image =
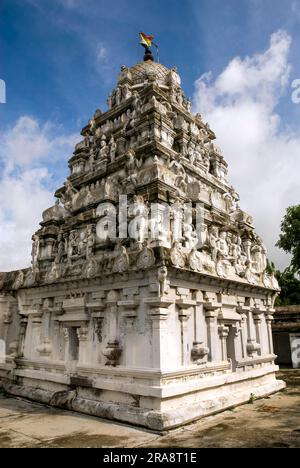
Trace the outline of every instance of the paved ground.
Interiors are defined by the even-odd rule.
[[[51,408],[16,398],[10,398],[0,393],[0,447],[131,447],[194,447],[300,447],[300,371],[282,371],[278,377],[288,382],[288,388],[282,392],[269,398],[257,401],[200,421],[162,436],[128,426],[109,422],[71,412]]]

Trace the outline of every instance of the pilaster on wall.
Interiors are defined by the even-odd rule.
[[[149,316],[152,322],[152,365],[154,369],[164,370],[168,368],[168,356],[166,352],[167,336],[166,320],[167,320],[169,312],[169,307],[173,302],[173,300],[166,298],[157,298],[151,297],[149,298],[145,298],[144,301],[149,307]]]
[[[221,310],[222,304],[217,302],[217,298],[215,294],[206,293],[204,299],[204,304],[203,304],[205,316],[207,324],[208,345],[209,349],[209,360],[212,362],[218,362],[222,361],[222,352],[220,340],[218,330],[218,316]]]

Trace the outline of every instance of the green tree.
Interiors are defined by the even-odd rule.
[[[281,233],[278,241],[276,245],[287,253],[291,254],[292,257],[290,267],[283,272],[278,271],[275,273],[281,288],[281,292],[276,301],[276,306],[281,306],[296,305],[300,304],[300,280],[295,276],[300,274],[300,205],[296,205],[288,208],[281,224]]]
[[[292,255],[291,265],[289,270],[295,274],[300,274],[300,205],[296,205],[288,208],[281,224],[281,233],[278,241],[276,245],[287,253]]]
[[[288,268],[283,272],[277,271],[276,276],[280,286],[281,290],[280,294],[276,300],[276,306],[280,306],[299,305],[300,303],[300,281],[296,278],[294,273]]]

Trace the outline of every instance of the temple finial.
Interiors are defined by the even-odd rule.
[[[142,32],[139,33],[140,43],[145,49],[144,61],[154,61],[154,58],[152,52],[150,48],[152,45],[152,41],[153,43],[154,36],[150,35],[150,36]]]

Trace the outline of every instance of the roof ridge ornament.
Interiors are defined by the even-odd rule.
[[[154,58],[151,49],[152,45],[156,48],[157,56],[157,61],[159,64],[159,49],[157,44],[153,43],[154,36],[152,35],[148,35],[140,31],[139,36],[140,40],[140,44],[145,48],[145,52],[144,59],[145,62],[150,61],[154,61]]]

